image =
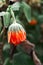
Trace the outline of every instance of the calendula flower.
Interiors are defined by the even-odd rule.
[[[13,44],[16,45],[20,44],[21,42],[25,41],[26,37],[26,33],[23,27],[21,27],[23,26],[18,23],[14,23],[10,25],[8,31],[8,42]]]

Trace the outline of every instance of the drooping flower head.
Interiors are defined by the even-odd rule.
[[[8,31],[8,42],[13,44],[16,45],[20,44],[21,42],[25,41],[26,37],[26,33],[23,27],[21,27],[23,26],[18,23],[14,23],[10,25]]]

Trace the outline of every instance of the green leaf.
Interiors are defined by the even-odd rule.
[[[10,46],[7,42],[5,45],[4,43],[3,50],[3,56],[5,60],[8,56],[9,57]]]
[[[43,15],[39,15],[37,18],[37,19],[39,23],[43,23]]]
[[[4,26],[7,28],[9,26],[10,22],[10,13],[9,12],[5,12],[5,15],[3,16]]]
[[[2,65],[13,65],[9,62],[9,58],[6,58],[4,64]]]
[[[10,49],[10,45],[9,44],[5,44],[3,48],[3,51]]]
[[[21,3],[17,2],[15,3],[10,7],[14,10],[12,11],[19,11],[20,5],[20,4]]]
[[[26,55],[27,54],[20,52],[22,53],[14,54],[13,61],[13,65],[34,65],[32,60],[31,60],[30,56]]]
[[[29,23],[31,20],[31,7],[27,4],[24,2],[22,2],[23,10],[27,20]]]

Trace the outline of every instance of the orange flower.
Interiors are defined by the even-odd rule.
[[[12,23],[10,27],[9,26],[8,35],[8,42],[12,44],[17,45],[24,41],[25,41],[26,37],[26,33],[23,27],[22,26],[17,24],[16,26],[16,22],[13,26]],[[17,30],[16,28],[17,26]],[[12,30],[13,30],[13,31],[12,32]]]
[[[31,25],[32,25],[32,26],[37,24],[37,22],[34,18],[33,20],[30,20],[32,21],[28,23]]]

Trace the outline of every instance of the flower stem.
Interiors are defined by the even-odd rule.
[[[11,8],[11,14],[13,18],[14,22],[15,24],[16,22],[16,21],[13,10]]]

